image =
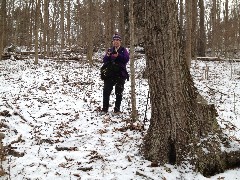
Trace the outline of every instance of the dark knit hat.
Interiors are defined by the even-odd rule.
[[[114,34],[112,38],[112,40],[121,40],[121,36],[118,34]]]

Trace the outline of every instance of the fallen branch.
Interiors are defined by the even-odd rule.
[[[56,146],[55,149],[58,151],[77,151],[78,150],[77,147],[60,147]]]
[[[76,170],[78,170],[85,171],[83,172],[89,171],[93,169],[92,167],[81,167]]]
[[[240,59],[223,59],[219,57],[197,57],[197,60],[206,61],[218,61],[233,62],[240,62]]]
[[[13,144],[21,142],[25,142],[26,141],[22,139],[22,135],[21,135],[17,138],[18,139],[13,141],[7,146],[11,146]]]
[[[19,113],[21,112],[16,111],[16,109],[12,106],[14,105],[11,105],[7,100],[6,103],[7,107],[13,110],[15,115],[17,115],[23,120],[26,122],[28,122],[24,117],[24,116]]]
[[[151,178],[148,176],[142,173],[143,172],[136,171],[136,175],[144,177],[148,179],[149,180],[153,180],[155,179]]]

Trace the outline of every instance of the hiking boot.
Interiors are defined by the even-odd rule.
[[[121,111],[117,108],[115,106],[114,110],[113,115],[117,115],[121,114]]]
[[[109,112],[105,110],[101,110],[99,113],[100,116],[103,115],[107,114]]]
[[[117,111],[119,112],[113,112],[113,115],[119,115],[123,112]]]

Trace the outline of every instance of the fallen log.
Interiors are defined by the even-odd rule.
[[[206,61],[219,61],[234,62],[240,62],[240,59],[225,59],[218,57],[197,57],[197,60]]]

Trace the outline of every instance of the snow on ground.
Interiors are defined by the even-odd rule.
[[[114,180],[166,179],[170,180],[181,179],[216,179],[223,178],[231,180],[240,177],[240,169],[230,170],[210,178],[206,178],[199,174],[192,172],[190,168],[167,165],[159,167],[150,167],[151,163],[143,158],[139,151],[145,131],[131,130],[124,128],[129,124],[130,106],[130,82],[126,82],[122,107],[123,113],[120,117],[108,116],[99,116],[97,110],[101,107],[102,99],[102,88],[103,84],[99,77],[100,63],[92,67],[82,62],[71,61],[67,62],[60,62],[49,60],[40,60],[39,65],[33,65],[33,60],[16,61],[6,60],[0,62],[0,112],[6,110],[10,112],[5,116],[0,116],[1,123],[5,126],[0,130],[7,135],[3,141],[4,145],[10,145],[16,151],[25,155],[21,157],[9,155],[3,163],[4,170],[9,174],[1,179],[35,179],[60,179],[82,179],[91,180],[95,179]],[[232,138],[240,138],[240,96],[240,63],[193,61],[192,72],[197,87],[202,95],[208,99],[209,103],[215,103],[219,114],[219,123]],[[148,86],[146,80],[138,78],[136,84],[136,91],[139,116],[139,121],[143,122],[145,118],[145,110],[148,121],[150,117],[150,106],[146,107],[147,101]],[[136,61],[136,71],[138,77],[144,67],[144,57]],[[114,93],[113,91],[110,104],[114,105]],[[206,65],[208,70],[208,80],[205,75]],[[144,127],[148,128],[149,120]]]
[[[210,104],[214,104],[217,110],[219,115],[218,117],[218,121],[222,128],[225,129],[225,132],[234,138],[240,139],[240,62],[232,62],[226,61],[228,62],[218,61],[213,62],[201,61],[193,61],[192,66],[191,72],[194,78],[194,82],[199,91]]]

